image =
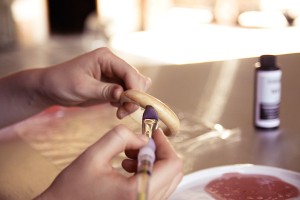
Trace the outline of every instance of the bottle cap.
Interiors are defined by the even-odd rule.
[[[277,69],[276,62],[276,56],[272,55],[263,55],[261,56],[260,57],[260,66],[265,70],[275,70]]]

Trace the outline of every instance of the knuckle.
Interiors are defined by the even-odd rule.
[[[112,90],[111,92],[111,87],[108,86],[110,85],[104,85],[102,89],[102,95],[104,100],[106,101],[110,101],[111,100],[111,96]]]
[[[111,54],[112,53],[108,47],[102,47],[95,50],[95,51],[97,55]]]

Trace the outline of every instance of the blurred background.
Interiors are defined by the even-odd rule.
[[[259,56],[263,54],[280,54],[300,52],[299,32],[300,26],[300,0],[294,0],[58,0],[0,0],[0,57],[15,51],[27,51],[37,47],[49,52],[51,48],[55,53],[60,54],[58,50],[64,48],[64,56],[56,56],[49,64],[65,59],[77,54],[105,46],[111,48],[114,52],[134,65],[181,64]],[[46,62],[38,62],[33,64],[43,64]]]

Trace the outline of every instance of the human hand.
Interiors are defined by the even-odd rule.
[[[174,191],[181,180],[183,176],[182,165],[183,165],[182,161],[178,156],[172,146],[169,142],[166,136],[161,129],[157,129],[153,134],[153,138],[156,145],[156,159],[154,164],[150,181],[149,193],[148,199],[154,200],[158,200],[167,199]],[[126,150],[125,153],[129,159],[125,159],[122,164],[123,168],[128,172],[136,172],[138,163],[137,164],[137,160],[138,150]]]
[[[120,105],[119,101],[122,91],[129,89],[134,89],[142,91],[146,91],[151,84],[151,80],[140,73],[133,67],[115,55],[108,48],[101,48],[80,56],[64,63],[41,70],[41,87],[39,88],[39,92],[46,101],[65,106],[84,106],[102,103],[109,102],[114,106],[118,106],[117,115],[120,119],[134,111],[137,107],[131,103]]]
[[[75,200],[83,199],[88,200],[101,199],[120,200],[118,199],[129,200],[136,199],[137,189],[137,174],[129,177],[121,174],[111,164],[113,158],[125,150],[130,159],[125,159],[122,164],[125,170],[129,172],[135,172],[137,165],[136,156],[137,150],[147,144],[147,138],[143,135],[136,135],[124,126],[120,125],[111,130],[93,145],[91,146],[72,163],[60,173],[49,188],[34,200],[70,199]],[[166,136],[158,129],[153,136],[157,147],[156,152],[156,162],[154,163],[153,172],[150,183],[149,194],[149,199],[156,200],[167,199],[176,188],[182,177],[182,162],[168,142]]]

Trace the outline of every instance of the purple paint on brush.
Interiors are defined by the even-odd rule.
[[[158,120],[158,115],[157,111],[152,107],[153,106],[147,105],[143,114],[143,118],[142,118],[143,120],[147,119],[151,119]]]

